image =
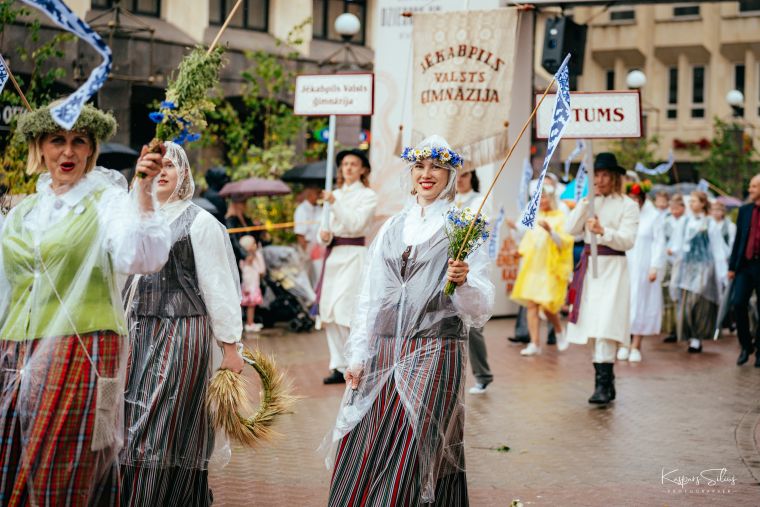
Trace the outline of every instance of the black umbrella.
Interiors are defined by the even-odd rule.
[[[116,143],[102,143],[97,161],[97,165],[112,169],[120,170],[127,169],[133,169],[140,154],[130,147]]]
[[[296,183],[323,185],[326,177],[326,160],[322,160],[297,166],[285,172],[281,178],[283,181]]]
[[[192,202],[206,211],[214,215],[219,212],[216,206],[207,199],[202,197],[192,197]]]

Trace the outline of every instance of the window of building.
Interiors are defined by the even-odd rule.
[[[613,7],[609,9],[610,15],[610,21],[617,22],[629,22],[635,20],[635,9],[631,6],[621,6],[617,7]]]
[[[350,12],[357,16],[361,24],[360,32],[351,39],[352,43],[365,44],[366,24],[366,0],[313,0],[313,38],[334,41],[342,41],[340,35],[335,31],[334,24],[336,18],[341,14],[345,12]]]
[[[243,0],[242,4],[238,9],[230,22],[230,26],[240,28],[266,32],[268,29],[269,0]],[[236,0],[210,0],[210,23],[217,25],[223,24],[236,2]]]
[[[677,5],[673,7],[673,17],[698,17],[700,14],[700,7],[696,3],[691,5]]]
[[[160,0],[121,0],[121,6],[135,14],[158,17],[160,16],[160,12],[161,4]],[[92,6],[98,8],[111,8],[118,0],[92,0]]]
[[[668,70],[668,97],[666,117],[669,119],[677,119],[678,88],[678,67],[670,67]]]
[[[745,64],[736,64],[734,67],[734,89],[738,90],[744,94],[745,92]],[[744,108],[740,107],[737,112],[739,116],[744,116]]]
[[[692,101],[691,118],[705,118],[705,96],[706,70],[704,66],[694,66],[692,69]]]
[[[606,90],[614,90],[615,88],[615,74],[614,70],[605,70],[605,76]]]
[[[756,12],[760,13],[760,0],[739,0],[739,12]]]

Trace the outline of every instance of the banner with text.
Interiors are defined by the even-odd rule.
[[[431,134],[441,134],[453,146],[461,152],[467,164],[476,167],[504,158],[507,147],[507,124],[511,105],[518,13],[514,8],[493,10],[414,14],[413,92],[412,97],[413,119],[413,143]]]
[[[640,101],[640,95],[638,91],[583,92],[574,92],[570,94],[572,107],[571,120],[566,129],[562,139],[575,139],[638,138],[642,136],[642,125]],[[554,95],[549,93],[536,114],[536,137],[540,139],[547,139],[552,120],[552,105],[554,101]],[[540,99],[540,95],[536,95],[536,104]]]

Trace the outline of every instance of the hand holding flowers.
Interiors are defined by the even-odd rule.
[[[449,260],[447,272],[447,282],[444,289],[444,294],[451,296],[457,287],[466,282],[469,266],[464,260],[471,253],[484,243],[490,235],[489,223],[482,213],[475,216],[471,209],[467,208],[463,210],[452,208],[447,212],[445,229],[449,244]]]

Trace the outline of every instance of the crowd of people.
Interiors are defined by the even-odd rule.
[[[226,437],[215,429],[207,403],[209,380],[218,368],[240,373],[244,364],[239,345],[244,332],[261,329],[255,319],[267,268],[262,249],[269,241],[262,231],[251,232],[244,200],[234,200],[215,217],[190,201],[196,191],[187,155],[181,146],[167,141],[155,153],[143,148],[131,187],[118,173],[94,166],[99,146],[115,133],[113,116],[87,105],[70,131],[53,123],[49,105],[20,116],[18,128],[29,144],[28,172],[40,175],[36,193],[21,201],[3,221],[0,242],[0,499],[2,505],[210,505],[209,466],[230,458]],[[323,192],[308,188],[294,218],[300,258],[316,290],[312,310],[319,327],[324,327],[330,357],[324,384],[347,383],[335,424],[323,443],[333,470],[328,505],[468,505],[464,449],[464,388],[468,355],[476,383],[468,392],[481,396],[493,381],[482,330],[493,312],[494,291],[486,247],[452,259],[447,217],[451,207],[485,209],[477,175],[443,138],[435,135],[406,150],[401,192],[408,197],[404,209],[384,222],[369,245],[378,197],[369,184],[370,162],[361,150],[345,150],[337,155],[337,189]],[[593,196],[568,203],[560,200],[561,185],[555,177],[532,185],[532,192],[542,191],[535,229],[508,224],[519,239],[520,268],[511,298],[520,305],[526,357],[541,355],[541,320],[548,320],[558,351],[572,344],[590,344],[596,384],[589,403],[606,404],[615,399],[615,361],[641,362],[643,339],[665,333],[665,341],[682,340],[693,354],[734,318],[742,350],[737,364],[745,364],[760,345],[751,332],[749,301],[760,285],[760,174],[749,185],[751,203],[740,208],[736,227],[726,216],[726,208],[698,189],[686,196],[657,193],[651,201],[649,184],[627,174],[611,153],[599,153],[594,163]],[[216,199],[224,175],[211,170],[209,200]]]

